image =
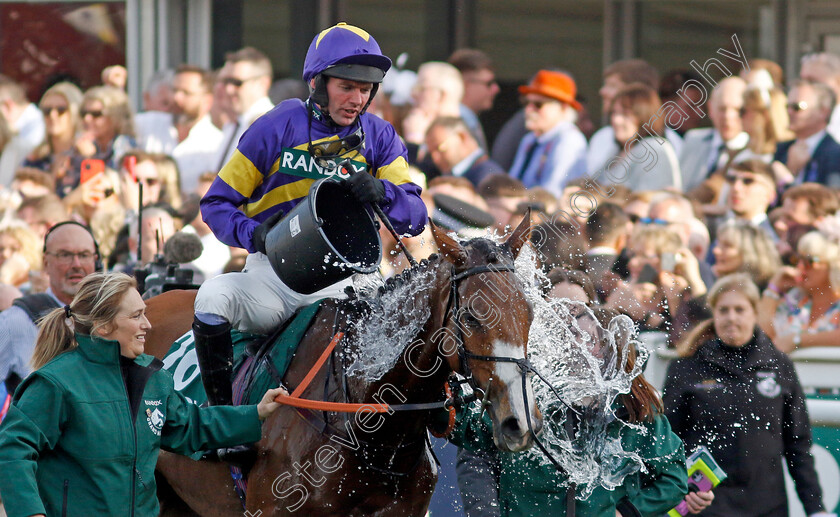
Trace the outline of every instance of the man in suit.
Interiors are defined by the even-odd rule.
[[[501,90],[496,80],[492,59],[485,53],[479,49],[463,48],[457,50],[449,57],[448,62],[460,71],[463,79],[464,91],[460,109],[460,115],[483,150],[488,152],[488,147],[483,129],[478,117],[479,114],[492,109],[495,98]]]
[[[786,165],[794,177],[794,184],[800,184],[804,182],[816,182],[832,187],[840,187],[840,144],[826,131],[836,100],[833,90],[825,84],[816,82],[799,81],[791,90],[788,97],[788,112],[790,119],[789,127],[794,134],[795,140],[779,143],[774,159]]]
[[[586,139],[574,123],[582,106],[576,99],[576,83],[570,76],[559,71],[540,70],[528,85],[520,86],[518,90],[525,108],[525,124],[529,132],[521,141],[509,172],[511,176],[519,180],[528,188],[539,186],[544,187],[556,196],[560,196],[566,183],[585,174],[587,145]]]
[[[687,192],[701,184],[711,173],[726,165],[735,154],[747,146],[749,139],[748,133],[744,132],[740,116],[746,84],[743,79],[733,76],[720,81],[710,95],[709,105],[709,116],[714,127],[696,129],[686,132],[680,157],[680,165],[683,181],[683,189]]]
[[[762,230],[776,243],[779,238],[767,216],[767,211],[776,198],[776,192],[774,174],[770,165],[758,159],[750,159],[733,165],[727,172],[726,180],[730,187],[727,203],[729,211],[723,222],[730,220],[743,221],[749,223]]]
[[[481,147],[463,119],[456,117],[441,117],[434,120],[425,135],[425,145],[432,160],[443,175],[450,175],[467,178],[475,187],[486,177],[491,174],[505,172],[503,168],[488,157],[486,153]]]
[[[836,96],[840,95],[840,56],[826,52],[808,54],[802,57],[800,63],[800,79],[812,82],[819,82],[828,85],[832,90]],[[840,141],[840,106],[835,106],[831,115],[827,130],[830,135],[836,140]]]

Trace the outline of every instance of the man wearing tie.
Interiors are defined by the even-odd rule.
[[[680,158],[680,168],[683,180],[683,189],[687,192],[699,185],[712,173],[726,165],[734,155],[745,148],[749,141],[749,136],[743,129],[739,110],[743,107],[743,98],[746,87],[744,80],[734,75],[720,81],[711,94],[708,106],[713,128],[700,128],[688,131],[685,136]]]
[[[805,182],[816,182],[832,187],[840,187],[840,144],[826,131],[835,103],[835,96],[830,87],[822,83],[800,81],[791,89],[788,99],[788,114],[790,118],[789,126],[796,139],[779,143],[774,159],[786,165],[793,176],[795,185]]]
[[[559,198],[566,183],[585,174],[587,146],[586,139],[575,124],[578,112],[583,107],[575,100],[576,88],[574,80],[565,73],[545,70],[540,70],[529,85],[519,87],[525,109],[525,124],[529,132],[521,141],[510,170],[510,175],[522,181],[527,188],[542,186]]]

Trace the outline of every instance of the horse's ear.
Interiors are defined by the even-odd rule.
[[[466,264],[468,258],[466,252],[457,241],[448,235],[445,231],[434,224],[430,218],[429,223],[433,237],[439,251],[444,258],[456,266],[462,266]]]
[[[529,240],[531,231],[531,210],[528,208],[522,220],[512,234],[507,240],[506,243],[509,247],[515,259],[521,250],[522,246]]]

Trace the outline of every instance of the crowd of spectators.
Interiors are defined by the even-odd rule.
[[[694,71],[675,70],[663,75],[641,59],[616,62],[605,69],[600,94],[605,125],[597,130],[578,94],[572,70],[542,69],[518,89],[523,106],[489,142],[479,115],[493,108],[499,88],[490,56],[476,49],[460,49],[447,60],[423,63],[416,72],[393,69],[369,110],[391,122],[407,146],[414,181],[421,186],[431,220],[465,237],[504,232],[530,211],[535,224],[532,241],[540,264],[551,281],[554,296],[594,298],[596,304],[630,316],[642,331],[666,332],[671,348],[698,337],[690,332],[713,315],[707,295],[717,280],[737,273],[758,286],[760,297],[752,301],[761,338],[787,354],[801,347],[840,345],[840,143],[840,57],[824,52],[803,57],[798,75],[785,83],[779,65],[759,58],[715,81],[707,97],[675,93],[697,77]],[[271,61],[256,48],[245,48],[227,55],[223,68],[214,71],[187,64],[155,74],[147,83],[139,113],[125,92],[126,70],[112,66],[103,71],[101,84],[83,91],[69,81],[50,85],[40,99],[27,99],[23,85],[0,75],[0,310],[7,310],[19,296],[46,292],[64,304],[76,284],[96,267],[132,272],[156,258],[169,237],[179,231],[195,234],[203,243],[202,255],[185,267],[194,269],[196,281],[241,268],[246,251],[219,243],[198,214],[198,202],[251,123],[288,96],[307,97],[306,86],[287,78],[274,85]],[[0,377],[26,376],[28,367],[9,360],[10,329],[22,316],[0,313]],[[383,232],[383,276],[393,275],[408,266],[389,234]],[[436,251],[426,233],[404,241],[418,260]],[[62,221],[74,221],[90,228],[73,227],[49,234]]]

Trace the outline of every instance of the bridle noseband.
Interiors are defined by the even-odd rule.
[[[523,399],[528,429],[536,445],[560,472],[563,469],[558,460],[553,457],[539,439],[533,428],[531,413],[529,409],[527,389],[527,373],[533,373],[545,383],[558,399],[570,410],[575,413],[580,412],[565,402],[557,391],[540,372],[535,369],[527,357],[519,358],[500,356],[474,354],[465,348],[463,329],[458,319],[461,305],[458,285],[461,280],[483,273],[502,273],[515,271],[514,265],[502,265],[498,266],[488,264],[472,267],[456,274],[453,266],[450,281],[450,293],[444,318],[455,321],[457,341],[457,350],[459,363],[458,372],[466,380],[456,382],[460,384],[468,384],[476,395],[481,394],[483,411],[485,405],[490,403],[486,400],[489,386],[485,390],[478,386],[468,362],[469,359],[491,362],[504,362],[516,364],[521,375]],[[566,425],[567,432],[573,434],[573,429]]]

